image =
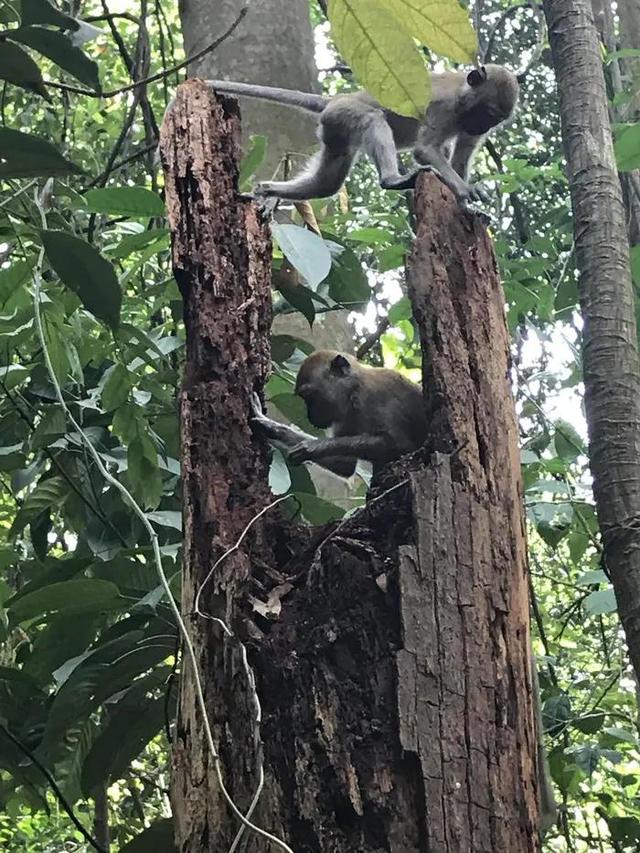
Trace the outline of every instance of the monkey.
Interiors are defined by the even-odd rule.
[[[318,439],[296,428],[276,422],[264,415],[257,394],[252,399],[253,423],[269,440],[281,443],[288,449],[288,457],[295,465],[310,460],[346,478],[354,472],[358,459],[370,460],[376,468],[419,448],[427,439],[427,418],[420,387],[390,369],[365,366],[351,355],[331,350],[318,350],[307,357],[301,365],[297,377],[295,391],[305,403],[309,420],[313,426],[324,429],[332,427],[333,437]]]
[[[484,196],[480,187],[468,183],[468,174],[474,155],[490,131],[511,117],[518,100],[519,86],[516,76],[502,65],[487,65],[468,71],[451,71],[431,74],[432,98],[422,120],[398,114],[381,106],[369,93],[363,90],[330,98],[293,90],[221,80],[207,80],[207,85],[219,92],[277,102],[318,114],[320,149],[302,172],[288,181],[259,183],[255,195],[293,200],[304,200],[331,196],[340,189],[359,153],[363,151],[374,161],[382,189],[412,189],[420,171],[435,171],[463,206]],[[416,166],[405,175],[398,171],[397,151],[412,149]]]

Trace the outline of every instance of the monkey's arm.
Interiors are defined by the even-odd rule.
[[[455,146],[451,160],[451,164],[456,173],[465,181],[467,181],[471,162],[476,151],[484,141],[485,136],[474,136],[464,133],[460,133],[456,140]]]
[[[251,399],[252,415],[251,423],[271,442],[283,445],[287,452],[288,456],[295,465],[304,460],[294,460],[290,452],[292,448],[304,445],[317,443],[319,440],[295,427],[279,423],[263,414],[259,398],[255,393]],[[318,464],[336,474],[343,477],[349,477],[354,473],[358,457],[349,455],[324,458]]]
[[[415,160],[422,165],[430,165],[437,171],[444,182],[452,191],[460,202],[464,203],[474,200],[481,200],[482,196],[480,191],[475,187],[467,182],[451,165],[442,150],[443,145],[447,136],[445,132],[450,123],[450,119],[447,115],[445,105],[432,102],[427,111],[424,122],[420,126],[416,143],[413,152]]]
[[[302,441],[290,451],[289,457],[295,463],[306,461],[318,462],[334,456],[352,457],[356,459],[364,459],[375,463],[389,460],[394,454],[388,437],[380,435],[357,435],[355,436],[340,436],[324,439],[316,439]]]

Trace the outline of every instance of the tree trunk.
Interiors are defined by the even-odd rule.
[[[226,638],[217,623],[194,615],[195,595],[217,559],[235,543],[246,525],[268,502],[266,452],[253,441],[249,424],[249,397],[252,390],[261,387],[269,371],[270,280],[271,246],[253,205],[240,201],[235,190],[239,136],[239,117],[235,100],[217,101],[203,83],[193,80],[179,87],[173,108],[166,114],[161,139],[174,272],[183,295],[187,346],[185,371],[180,397],[184,536],[183,555],[182,610],[191,632],[205,686],[205,698],[230,793],[246,812],[256,786],[259,745],[254,741],[255,715],[240,646],[232,639]],[[207,748],[190,661],[185,659],[182,671],[178,721],[173,754],[172,796],[178,849],[192,853],[228,849],[239,825],[231,818],[215,776],[214,761]],[[206,612],[232,625],[237,617],[238,589],[249,573],[248,552],[241,550],[229,556],[210,582],[202,601]],[[249,539],[268,562],[269,547],[261,542],[260,531]]]
[[[238,124],[232,101],[217,103],[205,87],[194,80],[181,87],[163,128],[161,143],[175,272],[186,302],[187,363],[181,396],[185,541],[182,594],[227,786],[239,809],[246,813],[254,793],[264,744],[265,787],[251,820],[285,840],[296,853],[424,853],[537,851],[534,720],[530,701],[526,564],[515,418],[510,390],[503,297],[488,236],[432,175],[424,180],[416,201],[420,230],[410,269],[411,293],[423,336],[428,408],[434,423],[433,446],[389,469],[366,507],[335,528],[310,534],[270,515],[257,520],[240,546],[219,565],[202,598],[204,609],[247,637],[263,715],[259,732],[239,640],[225,637],[216,623],[193,613],[197,591],[217,561],[268,503],[266,457],[248,428],[248,395],[264,381],[268,366],[268,243],[251,207],[238,201],[233,191]],[[228,850],[238,827],[222,798],[198,711],[190,663],[184,661],[172,781],[177,846],[182,853]],[[247,831],[247,851],[260,853],[277,845]]]
[[[248,13],[235,31],[217,48],[189,68],[190,76],[217,78],[318,92],[317,72],[315,66],[313,33],[310,25],[308,0],[260,0],[248,4]],[[243,122],[242,134],[245,141],[251,133],[265,135],[268,139],[267,155],[259,173],[263,179],[270,179],[285,153],[291,152],[298,158],[314,144],[316,122],[314,117],[290,108],[243,97],[241,101]],[[186,54],[191,55],[211,42],[235,20],[242,5],[235,0],[181,0],[180,13]]]
[[[640,675],[640,527],[637,522],[640,515],[640,382],[636,330],[624,209],[614,156],[599,45],[588,0],[545,0],[544,6],[558,86],[563,134],[574,219],[574,234],[579,277],[579,294],[584,322],[583,351],[586,413],[590,437],[590,458],[596,504],[604,546],[606,567],[611,577],[635,672]]]

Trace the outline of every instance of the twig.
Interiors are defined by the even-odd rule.
[[[375,330],[367,336],[356,352],[356,358],[361,359],[376,345],[382,336],[390,326],[390,321],[388,316],[383,316],[379,322]]]
[[[39,769],[46,779],[58,801],[69,818],[88,844],[100,853],[106,853],[105,849],[93,838],[77,817],[69,804],[51,773],[39,760],[19,739],[15,737],[5,725],[0,722],[0,729],[11,742]]]
[[[240,12],[237,18],[223,34],[204,48],[171,68],[163,70],[133,83],[116,89],[104,92],[96,92],[92,90],[48,80],[44,80],[45,86],[61,90],[96,98],[111,98],[165,78],[201,58],[216,48],[232,34],[247,13],[249,7],[244,7]]]

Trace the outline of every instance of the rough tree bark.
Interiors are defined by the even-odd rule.
[[[579,294],[584,322],[583,355],[586,412],[590,439],[590,460],[597,511],[603,540],[606,566],[612,581],[635,672],[640,674],[640,371],[624,209],[614,157],[598,39],[589,0],[546,0],[544,6],[559,94],[563,136],[574,220],[574,235],[579,276]]]
[[[268,364],[268,244],[251,207],[240,204],[232,192],[238,119],[229,101],[218,103],[196,80],[182,86],[161,133],[175,272],[183,291],[188,342],[186,372],[181,396],[185,535],[182,602],[206,685],[207,703],[223,762],[225,780],[240,810],[248,810],[263,748],[266,786],[252,820],[285,840],[296,853],[479,853],[538,850],[534,722],[529,690],[528,602],[519,461],[502,294],[491,245],[480,222],[461,212],[451,194],[432,176],[425,176],[416,197],[419,232],[410,266],[410,290],[423,341],[427,407],[435,425],[430,446],[385,471],[366,507],[339,526],[309,534],[272,514],[258,520],[238,550],[219,567],[202,600],[207,611],[224,618],[248,640],[263,716],[258,738],[240,650],[210,621],[191,616],[196,592],[223,549],[231,547],[252,517],[268,504],[265,456],[247,428],[249,390],[264,379]],[[178,849],[183,853],[228,850],[238,826],[220,796],[194,696],[193,676],[184,662],[172,785]],[[246,851],[259,853],[276,847],[248,833]]]
[[[252,440],[248,420],[250,391],[262,386],[270,368],[268,340],[270,321],[270,243],[252,205],[239,201],[235,189],[239,143],[239,117],[235,100],[217,101],[203,83],[193,80],[179,87],[173,107],[165,117],[161,133],[161,153],[165,174],[167,211],[172,234],[173,269],[183,294],[187,346],[186,365],[180,397],[184,531],[182,609],[189,626],[205,683],[206,702],[232,794],[246,810],[256,785],[259,749],[253,738],[255,723],[240,650],[215,623],[193,615],[195,595],[217,559],[237,540],[246,524],[268,501],[266,453]],[[178,850],[192,852],[228,849],[237,828],[222,798],[204,736],[191,666],[185,659],[182,673],[177,734],[173,752],[172,792]],[[231,555],[212,579],[204,601],[208,612],[233,624],[236,592],[249,571],[246,551]]]

